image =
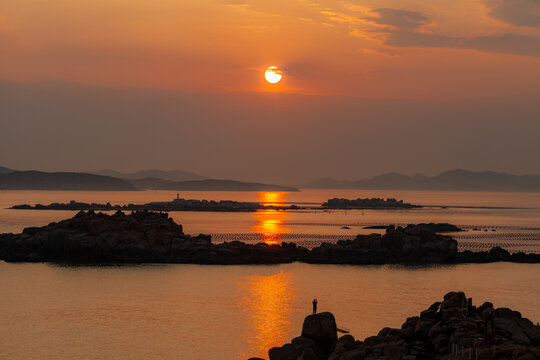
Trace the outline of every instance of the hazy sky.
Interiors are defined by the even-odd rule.
[[[146,168],[185,169],[211,176],[287,182],[299,182],[322,176],[351,179],[392,171],[430,174],[457,167],[540,174],[540,0],[367,0],[363,1],[257,0],[90,0],[19,0],[0,2],[0,165],[23,169],[64,170],[88,170],[106,168],[128,171]],[[285,78],[273,86],[264,81],[263,70],[272,64],[281,67]]]

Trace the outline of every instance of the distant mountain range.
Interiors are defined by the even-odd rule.
[[[148,170],[131,173],[122,173],[111,170],[101,170],[94,173],[62,172],[18,171],[0,166],[0,190],[112,190],[116,191],[153,189],[160,190],[190,191],[299,191],[296,188],[278,185],[217,179],[208,179],[196,174],[180,170],[165,171],[159,170]],[[396,173],[390,173],[363,180],[345,181],[328,178],[315,180],[300,187],[307,189],[313,188],[320,189],[354,189],[425,190],[489,191],[507,191],[540,192],[540,175],[514,175],[492,171],[476,172],[459,169],[444,172],[438,175],[430,177],[419,174],[409,176]]]
[[[67,172],[53,172],[29,171],[11,171],[13,172],[0,173],[0,190],[78,190],[121,191],[138,190],[133,184],[125,180],[107,176],[103,176],[83,173]]]
[[[231,180],[209,179],[192,181],[168,182],[157,186],[153,189],[166,190],[200,191],[284,191],[288,192],[299,191],[296,188],[277,185],[272,185],[260,183],[250,183]]]
[[[1,167],[0,165],[0,174],[4,174],[15,171],[15,170],[4,167]]]
[[[420,174],[409,176],[396,173],[390,173],[363,180],[345,181],[329,178],[325,178],[313,181],[302,186],[300,188],[335,189],[364,189],[425,190],[445,190],[468,191],[509,191],[540,192],[540,176],[534,175],[514,175],[503,173],[490,171],[476,172],[460,169],[447,171],[435,176],[430,177]]]
[[[102,170],[102,175],[96,174],[73,172],[18,171],[0,166],[0,190],[80,190],[127,191],[150,189],[184,191],[194,190],[199,191],[299,191],[295,188],[276,185],[236,181],[232,180],[204,179],[199,175],[179,170],[168,171],[150,170],[127,174],[108,170]],[[194,178],[200,178],[196,180],[178,181],[171,181],[170,179]],[[150,176],[139,178],[141,176],[154,174],[166,177],[167,179]],[[124,178],[115,177],[103,174],[118,174]]]
[[[194,173],[181,170],[173,170],[167,171],[156,169],[144,170],[131,173],[125,173],[112,170],[108,169],[104,169],[91,172],[92,174],[108,176],[125,179],[137,179],[152,178],[162,180],[175,181],[179,181],[200,180],[207,178]]]

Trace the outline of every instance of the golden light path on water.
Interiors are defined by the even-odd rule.
[[[282,239],[282,234],[286,234],[291,231],[284,224],[288,217],[288,212],[272,209],[253,212],[256,222],[252,229],[253,233],[261,234],[261,241],[267,244],[271,245],[280,243]],[[273,206],[281,205],[285,199],[285,192],[260,192],[258,195],[258,201],[264,205]]]
[[[243,311],[249,315],[249,333],[245,337],[249,344],[249,350],[245,357],[248,358],[250,354],[264,354],[272,347],[281,345],[280,341],[282,342],[292,330],[292,306],[296,299],[296,292],[293,286],[293,273],[282,271],[273,275],[265,276],[257,275],[249,276],[247,282],[242,282],[238,285],[243,289],[246,295],[243,301]]]

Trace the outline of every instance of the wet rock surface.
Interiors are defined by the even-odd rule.
[[[472,300],[462,292],[450,292],[444,296],[441,302],[436,302],[417,316],[409,317],[399,329],[384,328],[375,336],[371,336],[361,341],[348,334],[337,339],[337,329],[334,317],[331,313],[323,313],[306,317],[300,337],[295,338],[288,344],[270,349],[268,353],[270,360],[296,360],[303,359],[326,360],[360,360],[393,359],[397,360],[446,359],[540,359],[540,326],[521,316],[520,312],[505,308],[494,308],[493,304],[486,302],[479,306],[474,306]]]
[[[23,261],[79,263],[149,263],[242,264],[273,264],[297,261],[322,264],[441,264],[494,262],[495,261],[540,262],[540,254],[511,253],[496,246],[488,252],[457,252],[457,241],[448,236],[437,234],[424,224],[399,227],[390,226],[384,234],[359,235],[353,240],[341,240],[334,244],[324,243],[310,250],[292,243],[282,243],[278,245],[248,244],[238,241],[213,244],[209,235],[190,236],[183,233],[181,225],[177,225],[166,213],[136,211],[128,215],[118,210],[113,216],[91,210],[78,212],[73,218],[44,226],[25,228],[21,234],[0,234],[0,260],[13,261]]]

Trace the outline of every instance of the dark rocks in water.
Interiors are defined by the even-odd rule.
[[[464,231],[462,229],[454,225],[447,223],[421,223],[416,225],[416,226],[429,229],[430,230],[437,233],[456,232]]]
[[[450,263],[455,260],[457,253],[457,241],[447,236],[438,235],[426,227],[410,225],[405,228],[390,226],[384,235],[377,234],[359,235],[353,240],[341,240],[334,244],[325,243],[309,252],[304,260],[310,263],[364,264],[409,263]]]
[[[393,198],[389,198],[385,199],[381,198],[361,198],[355,199],[333,198],[322,204],[322,207],[326,208],[337,209],[377,209],[398,208],[402,209],[417,208],[421,208],[422,206],[410,204],[411,203],[404,203],[403,200],[397,200]]]
[[[244,264],[273,264],[297,261],[325,264],[432,264],[477,263],[500,261],[540,263],[540,254],[511,253],[496,246],[488,252],[457,252],[457,242],[449,236],[439,235],[425,226],[389,227],[385,234],[358,235],[354,240],[341,240],[334,244],[324,243],[310,250],[292,243],[282,243],[278,245],[248,244],[237,241],[213,244],[209,235],[190,236],[183,233],[181,225],[177,225],[167,214],[145,211],[133,212],[129,216],[118,210],[113,216],[91,211],[78,213],[72,218],[45,226],[25,228],[21,234],[0,234],[0,260],[15,261],[46,261],[72,263],[149,263]]]
[[[119,210],[113,215],[81,211],[72,218],[42,227],[25,228],[20,235],[6,234],[0,235],[0,259],[11,261],[45,261],[75,263],[145,263],[149,262],[168,263],[230,264],[284,263],[294,261],[301,257],[307,250],[294,244],[284,243],[277,246],[262,244],[251,245],[239,242],[212,244],[210,236],[200,235],[195,237],[184,234],[181,225],[177,225],[166,213],[161,213],[142,211],[126,215]]]
[[[304,359],[327,360],[364,360],[387,359],[405,360],[475,358],[478,352],[478,359],[540,359],[540,326],[521,316],[520,312],[505,308],[494,308],[489,301],[478,307],[472,305],[472,300],[462,292],[451,292],[445,295],[442,302],[437,302],[416,316],[408,318],[399,329],[384,328],[375,336],[368,337],[362,341],[355,340],[352,335],[345,335],[335,341],[337,336],[335,320],[331,313],[322,313],[318,315],[309,315],[304,321],[302,336],[293,339],[291,344],[269,349],[269,360],[297,360]],[[323,316],[319,324],[315,316]],[[336,344],[333,348],[327,344]]]
[[[461,263],[480,263],[499,262],[503,261],[507,262],[530,263],[536,263],[540,262],[540,254],[519,252],[510,254],[508,251],[498,246],[497,246],[488,251],[482,251],[474,252],[467,250],[457,253],[456,262]]]

